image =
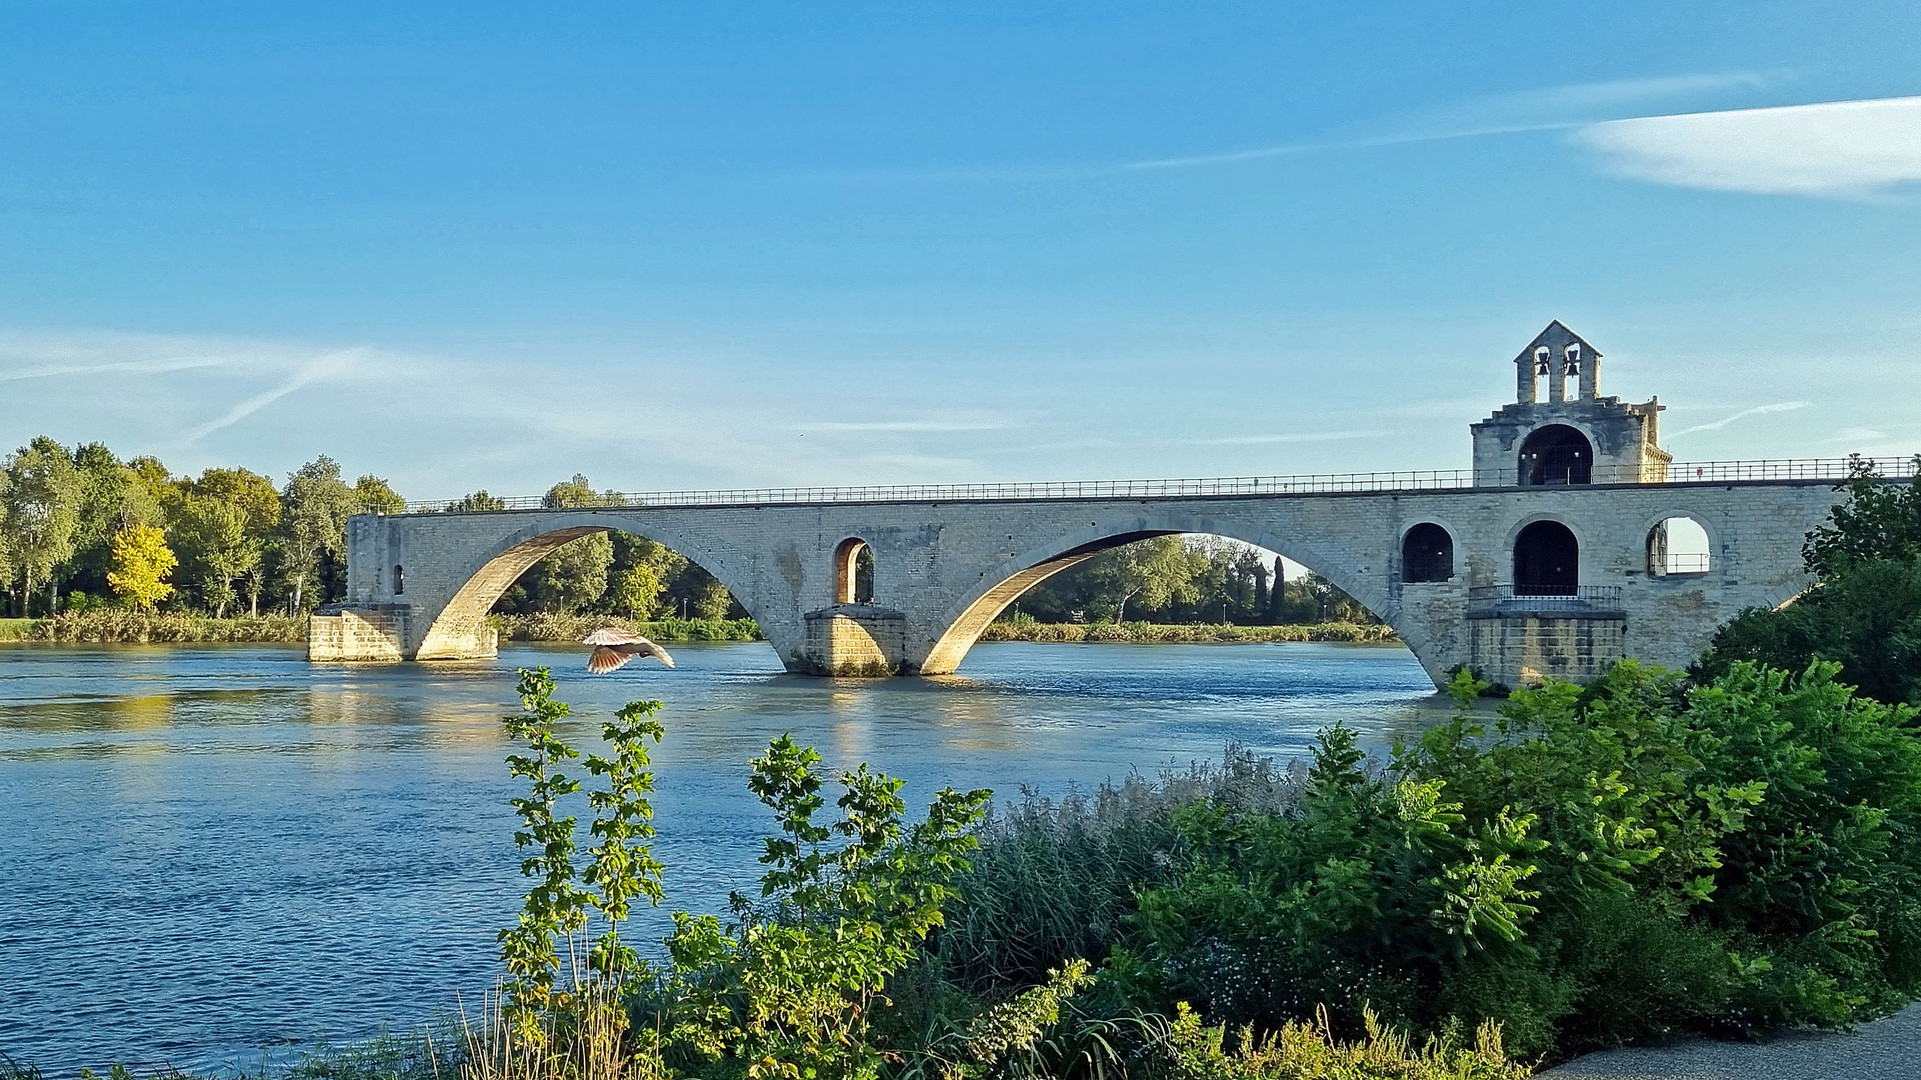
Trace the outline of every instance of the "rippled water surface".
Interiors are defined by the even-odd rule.
[[[677,646],[675,671],[639,662],[609,677],[587,677],[579,648],[509,646],[497,662],[316,668],[290,647],[0,647],[0,1053],[59,1072],[116,1061],[212,1067],[423,1023],[475,999],[495,979],[494,930],[511,918],[520,894],[499,714],[513,705],[514,667],[550,663],[575,714],[569,736],[582,743],[625,700],[662,698],[668,739],[657,751],[657,854],[668,866],[668,907],[720,911],[727,890],[751,883],[767,815],[744,789],[745,762],[783,730],[817,747],[831,767],[867,762],[907,779],[911,806],[944,785],[1053,792],[1218,755],[1229,740],[1280,756],[1301,752],[1318,727],[1344,720],[1377,746],[1432,719],[1437,696],[1410,654],[1399,648],[1328,645],[979,645],[956,678],[860,681],[789,678],[765,644]],[[648,911],[639,936],[657,939],[667,919]]]

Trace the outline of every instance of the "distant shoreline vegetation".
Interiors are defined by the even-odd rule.
[[[1141,622],[1113,623],[1045,623],[1029,618],[1018,618],[991,623],[979,640],[985,642],[1188,643],[1283,643],[1300,642],[1399,643],[1399,637],[1386,625],[1343,622],[1273,625],[1240,625],[1228,623],[1164,624]]]
[[[187,643],[296,643],[306,640],[306,617],[277,614],[220,618],[185,612],[138,612],[119,609],[101,609],[80,613],[62,613],[54,617],[0,619],[0,641],[110,644]]]

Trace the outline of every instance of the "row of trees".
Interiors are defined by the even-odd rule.
[[[625,533],[601,533],[569,541],[532,567],[504,593],[494,610],[505,615],[536,612],[616,614],[639,620],[667,616],[715,619],[746,616],[744,611],[717,579],[682,555],[654,541]],[[596,492],[586,476],[578,474],[550,488],[543,498],[543,505],[555,509],[621,504],[617,494]],[[504,503],[482,490],[459,501],[454,510],[502,509]]]
[[[1281,558],[1269,559],[1260,549],[1215,537],[1164,536],[1140,541],[1102,553],[1040,584],[1019,599],[1017,611],[1045,622],[1134,619],[1165,623],[1224,622],[1246,625],[1269,625],[1337,621],[1366,623],[1376,621],[1356,600],[1312,572],[1289,581]]]
[[[226,615],[242,607],[257,615],[264,605],[299,613],[340,595],[344,587],[346,518],[354,512],[399,512],[405,501],[382,479],[369,475],[347,484],[337,463],[324,455],[301,467],[279,488],[268,477],[243,468],[208,468],[197,477],[175,475],[151,455],[123,460],[100,442],[70,448],[42,435],[9,455],[0,469],[0,585],[14,614],[22,617],[115,602],[142,609],[164,606]]]

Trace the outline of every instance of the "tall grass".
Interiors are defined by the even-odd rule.
[[[948,913],[938,946],[944,976],[963,988],[976,991],[1042,982],[1049,972],[1077,958],[1100,959],[1121,935],[1120,920],[1135,908],[1136,889],[1164,880],[1184,856],[1173,818],[1176,808],[1200,802],[1254,812],[1279,813],[1298,805],[1305,777],[1296,765],[1286,770],[1242,747],[1229,745],[1220,765],[1198,764],[1151,778],[1138,775],[1100,785],[1092,794],[1071,794],[1057,801],[1030,791],[983,824],[971,868],[955,879],[964,899]]]
[[[307,622],[305,616],[267,615],[219,619],[204,615],[174,612],[145,613],[116,609],[98,609],[80,613],[63,613],[49,618],[4,621],[10,623],[28,623],[23,631],[17,627],[0,629],[1,640],[9,629],[18,634],[12,639],[85,643],[304,642]]]

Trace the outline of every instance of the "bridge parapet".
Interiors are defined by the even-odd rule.
[[[1060,481],[966,484],[840,486],[604,493],[601,508],[736,506],[1197,498],[1511,489],[1554,485],[1526,484],[1518,466],[1479,474],[1473,469],[1415,470],[1320,474],[1101,481]],[[1904,457],[1861,457],[1735,460],[1625,465],[1594,465],[1588,486],[1844,480],[1864,467],[1888,478],[1914,477],[1921,468],[1921,454]],[[496,498],[480,510],[464,504],[464,499],[407,502],[405,514],[474,514],[553,509],[546,495]]]

